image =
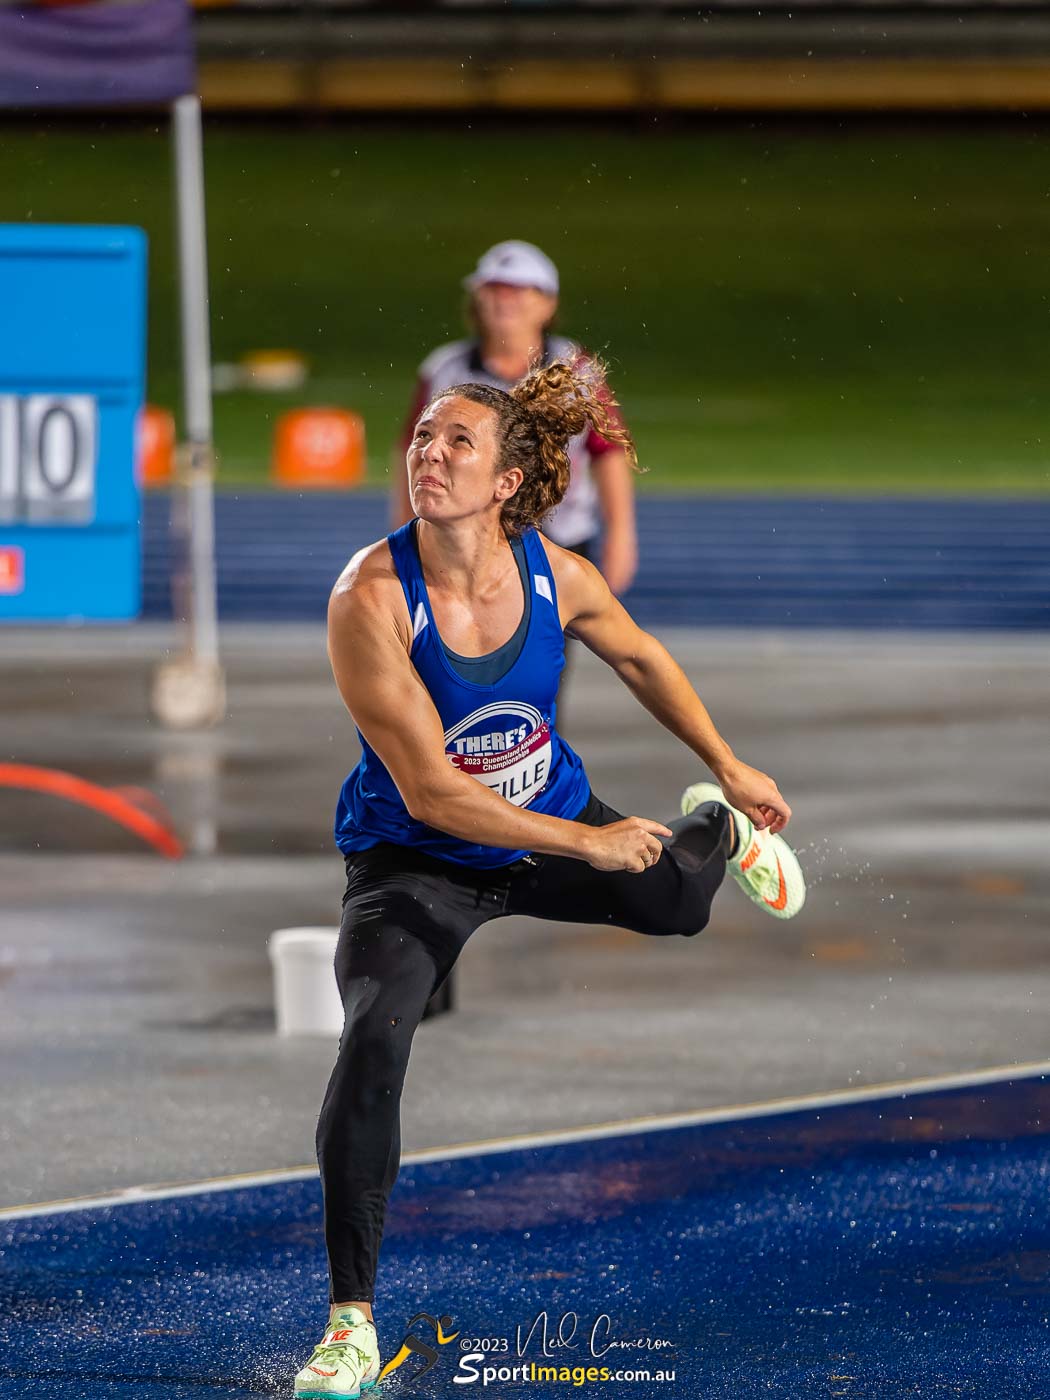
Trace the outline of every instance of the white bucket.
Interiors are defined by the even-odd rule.
[[[279,1035],[316,1035],[338,1038],[342,1031],[344,1015],[334,973],[334,957],[338,939],[338,928],[323,926],[286,928],[275,931],[269,938],[268,949],[273,969],[277,1030]]]

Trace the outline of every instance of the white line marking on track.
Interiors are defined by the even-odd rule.
[[[1050,1061],[1037,1061],[941,1076],[880,1083],[855,1089],[826,1092],[666,1115],[645,1116],[535,1134],[523,1134],[405,1152],[401,1164],[425,1163],[695,1126],[757,1118],[956,1089],[1050,1076]],[[300,1167],[210,1178],[192,1182],[147,1184],[123,1189],[115,1193],[0,1208],[0,1220],[46,1216],[217,1192],[281,1184],[317,1178],[317,1167]]]

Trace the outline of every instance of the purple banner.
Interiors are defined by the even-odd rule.
[[[195,90],[191,10],[188,0],[81,0],[77,3],[28,3],[0,4],[0,107],[81,107],[155,104]]]

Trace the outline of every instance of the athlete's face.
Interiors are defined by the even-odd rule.
[[[518,339],[527,334],[532,344],[539,346],[545,329],[557,310],[557,298],[536,288],[495,282],[479,285],[474,292],[475,306],[483,337],[499,339],[510,338]]]
[[[494,411],[469,399],[449,395],[432,403],[417,422],[406,458],[412,507],[416,515],[425,520],[446,521],[483,513],[489,509],[497,510],[519,487],[523,474],[517,467],[496,472],[499,449],[497,433],[498,421]]]

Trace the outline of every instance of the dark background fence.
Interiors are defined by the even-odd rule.
[[[641,569],[626,603],[644,625],[1033,630],[1050,628],[1050,501],[819,497],[708,497],[671,495],[644,497],[639,504]],[[354,551],[386,533],[387,499],[381,493],[285,495],[249,492],[219,494],[217,507],[220,615],[226,620],[323,621],[331,584]],[[145,617],[171,616],[169,506],[166,495],[147,496],[145,519]]]

